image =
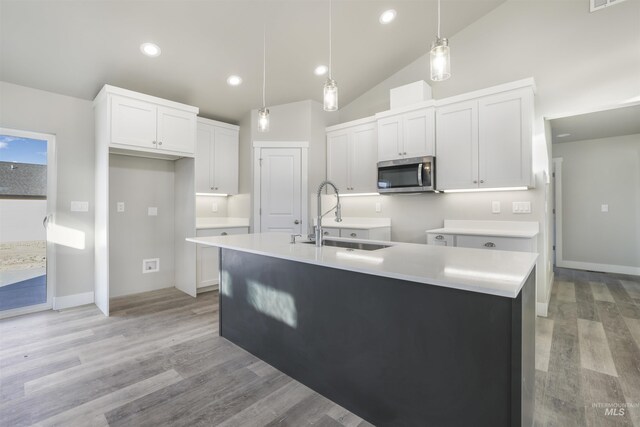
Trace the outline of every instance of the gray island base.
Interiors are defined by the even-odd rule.
[[[534,382],[535,272],[531,271],[518,295],[514,298],[420,283],[311,264],[230,249],[221,248],[220,335],[376,426],[531,426],[533,422]]]

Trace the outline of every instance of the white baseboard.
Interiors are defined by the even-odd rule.
[[[559,259],[557,263],[558,267],[582,270],[586,270],[602,272],[614,273],[632,275],[640,275],[640,267],[625,266],[619,265],[603,264],[583,262],[562,260],[561,262]]]
[[[549,303],[547,302],[537,302],[536,305],[536,315],[540,317],[547,317],[548,315],[548,307]]]
[[[94,303],[94,292],[86,292],[60,297],[53,297],[53,309],[56,310],[64,309],[84,305]]]
[[[197,288],[197,294],[205,293],[206,292],[215,291],[219,289],[219,285],[217,284],[213,284],[215,285],[206,286]]]

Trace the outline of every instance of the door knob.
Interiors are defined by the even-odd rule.
[[[297,224],[295,225],[300,224],[300,221],[296,219],[295,221],[294,219],[294,224]]]

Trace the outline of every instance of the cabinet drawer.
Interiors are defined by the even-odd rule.
[[[323,226],[323,235],[329,237],[340,237],[340,229],[336,228],[324,228]]]
[[[356,229],[352,229],[342,228],[344,229],[340,229],[340,237],[347,238],[369,239],[369,230]]]
[[[455,244],[454,236],[445,234],[433,234],[429,233],[427,236],[427,244],[431,245],[450,246],[454,246]]]
[[[228,228],[206,229],[201,229],[196,232],[197,237],[222,236],[227,235],[248,234],[248,227],[236,227],[234,228]]]
[[[532,252],[532,240],[524,238],[493,237],[487,236],[461,236],[456,237],[456,246],[461,247],[502,250],[513,251]]]

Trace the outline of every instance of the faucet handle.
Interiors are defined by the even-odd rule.
[[[296,237],[302,237],[302,235],[300,234],[291,234],[291,238],[290,242],[291,244],[295,244],[296,242]]]

